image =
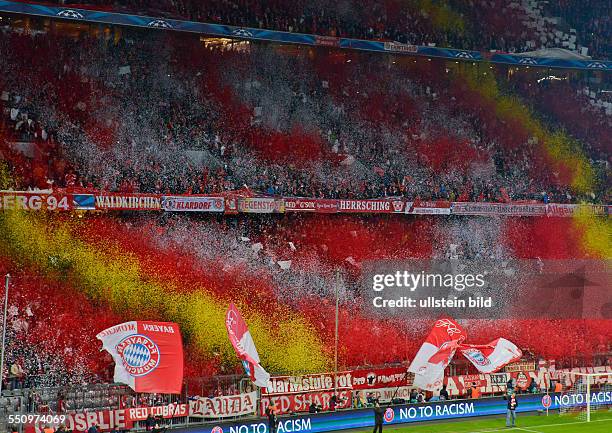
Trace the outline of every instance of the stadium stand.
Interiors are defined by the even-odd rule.
[[[451,202],[510,204],[590,204],[609,213],[612,106],[607,91],[611,79],[603,73],[516,67],[246,41],[80,24],[13,19],[2,20],[0,39],[0,190],[66,194],[204,194],[217,197],[307,197],[315,199],[395,199],[449,209]],[[335,288],[339,293],[339,364],[344,368],[397,368],[416,352],[430,322],[423,320],[378,320],[362,308],[360,278],[370,260],[433,259],[489,260],[502,270],[510,260],[591,259],[608,257],[607,221],[592,215],[501,218],[440,215],[276,214],[261,215],[108,212],[0,213],[0,275],[12,273],[5,366],[0,418],[25,412],[54,413],[185,404],[197,396],[231,395],[244,390],[241,372],[222,326],[227,302],[248,306],[249,319],[255,322],[263,362],[274,375],[330,371],[333,365]],[[117,1],[60,2],[64,5],[127,11],[289,31],[513,52],[558,46],[609,58],[609,23],[604,6],[578,15],[573,0],[545,6],[541,2],[457,1],[407,3],[391,0],[359,8],[353,3],[291,2],[272,1],[265,9],[250,1],[180,2]],[[139,395],[112,383],[112,359],[100,353],[96,333],[117,323],[142,318],[179,321],[185,338],[185,390],[181,396]],[[609,320],[584,318],[560,320],[532,319],[465,320],[474,342],[500,333],[519,345],[531,367],[555,358],[558,368],[610,367]],[[455,362],[450,367],[453,376],[477,374],[472,364]],[[468,396],[464,388],[452,398]]]
[[[309,2],[276,0],[264,3],[250,0],[216,1],[201,2],[190,0],[150,2],[134,1],[62,1],[54,2],[64,6],[113,10],[231,25],[339,37],[385,40],[421,45],[434,44],[441,46],[484,51],[524,52],[543,48],[562,47],[596,58],[606,59],[610,58],[610,4],[596,1],[586,3],[573,0],[554,2],[527,0],[509,2],[480,0],[466,2],[459,0],[403,2],[399,0],[373,1],[365,5],[352,1],[344,1],[339,4],[322,1]]]
[[[501,201],[606,202],[605,182],[599,182],[596,190],[574,191],[559,171],[542,169],[549,163],[540,152],[542,145],[525,130],[489,112],[486,98],[469,88],[466,76],[480,70],[436,61],[381,57],[250,44],[247,49],[210,49],[193,40],[165,35],[146,40],[123,39],[117,44],[89,39],[3,34],[3,52],[19,52],[23,55],[3,65],[3,93],[5,148],[14,157],[22,188],[76,187],[128,192],[216,193],[244,188],[273,195],[343,198],[405,197],[420,200]],[[595,176],[606,178],[605,157],[600,154],[609,144],[609,115],[593,125],[586,124],[589,138],[601,152],[588,155],[605,166]],[[26,150],[32,167],[26,171],[22,154],[13,152],[19,145]],[[492,77],[505,71],[484,70]],[[160,42],[167,46],[166,53],[158,52]],[[27,67],[26,75],[14,72]],[[533,83],[533,76],[523,81]]]

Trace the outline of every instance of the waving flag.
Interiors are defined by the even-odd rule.
[[[443,385],[444,371],[458,349],[481,373],[492,373],[499,370],[504,366],[521,358],[522,353],[518,347],[504,338],[499,338],[486,345],[463,344],[468,335],[453,319],[441,319],[435,322],[434,327],[421,347],[407,371],[415,373],[414,385],[422,389],[433,391],[439,389]]]
[[[104,350],[110,353],[115,362],[114,382],[126,384],[136,392],[177,394],[181,392],[183,377],[183,353],[182,340],[179,327],[176,323],[162,322],[132,321],[120,324],[107,329],[97,334],[96,338],[102,341]]]
[[[521,350],[511,342],[503,338],[499,338],[486,345],[471,345],[465,344],[460,346],[460,352],[482,373],[494,373],[509,363],[519,360],[522,356]]]
[[[246,372],[254,383],[261,387],[267,387],[270,380],[270,376],[260,364],[260,360],[253,340],[251,336],[246,323],[232,302],[230,305],[226,314],[226,326],[229,338],[239,358],[241,359]]]
[[[467,336],[462,327],[452,319],[439,319],[435,324],[432,330],[418,352],[408,369],[409,372],[415,373],[414,384],[420,388],[428,390],[433,390],[438,389],[442,386],[444,370],[449,363],[460,344]]]

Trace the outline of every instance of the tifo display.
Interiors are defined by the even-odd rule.
[[[305,0],[94,0],[0,0],[0,433],[317,433],[347,431],[362,433],[446,433],[507,431],[605,433],[612,431],[612,188],[612,25],[610,2],[595,0],[434,0],[309,1]]]

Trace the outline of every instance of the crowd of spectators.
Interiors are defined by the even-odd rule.
[[[602,99],[592,97],[596,94],[579,80],[573,81],[564,75],[560,77],[553,75],[537,84],[520,74],[514,74],[509,82],[509,87],[533,104],[547,121],[555,127],[566,130],[570,135],[579,139],[586,150],[593,163],[597,165],[606,165],[610,163],[609,150],[612,146],[612,137],[609,133],[612,129],[612,105]],[[607,93],[600,93],[601,97],[606,97]],[[605,84],[601,87],[606,88]]]
[[[483,51],[496,50],[508,52],[522,52],[542,48],[561,47],[556,33],[570,25],[577,30],[577,43],[588,48],[588,54],[595,58],[610,58],[610,3],[593,0],[586,3],[574,0],[551,2],[528,0],[510,2],[503,0],[464,0],[424,1],[378,0],[365,4],[351,0],[341,2],[292,0],[257,1],[253,0],[219,0],[203,2],[191,0],[165,0],[152,3],[139,0],[57,0],[49,2],[67,6],[112,10],[229,25],[350,38],[388,40],[421,45],[434,44],[440,46]],[[553,17],[561,17],[565,22],[557,24]]]
[[[172,264],[183,261],[181,279],[188,281],[204,272],[203,279],[209,285],[211,276],[232,289],[244,282],[244,275],[256,275],[274,295],[277,302],[296,308],[311,305],[314,323],[332,317],[322,308],[333,299],[339,270],[342,278],[339,294],[342,305],[358,306],[362,288],[359,277],[363,265],[367,260],[420,258],[474,260],[489,259],[498,264],[492,268],[504,270],[509,257],[524,257],[525,251],[513,249],[508,239],[514,236],[498,219],[476,218],[441,220],[431,227],[431,219],[416,220],[380,215],[263,215],[260,219],[245,214],[234,218],[200,218],[186,215],[140,216],[132,214],[119,217],[92,215],[79,222],[81,228],[88,226],[104,240],[110,232],[115,240],[127,238],[136,243],[124,246],[125,254],[136,254],[131,248],[139,248],[154,269],[163,262],[163,272],[172,275]],[[35,387],[39,393],[29,394],[30,404],[54,410],[79,410],[89,407],[139,407],[167,403],[160,395],[134,396],[130,393],[72,392],[88,384],[111,381],[113,364],[107,355],[99,355],[97,344],[92,344],[93,334],[121,320],[97,302],[93,304],[80,294],[70,291],[70,276],[58,277],[33,276],[35,266],[0,263],[0,275],[10,270],[14,277],[9,304],[7,366],[20,365],[15,371],[23,370],[22,380],[17,381],[6,371],[12,387]],[[236,382],[219,382],[216,377],[188,383],[191,395],[213,396],[236,393]],[[409,340],[384,341],[385,350],[373,356],[387,357],[390,351],[404,353],[407,346],[419,346],[421,336]],[[547,243],[545,230],[536,230],[538,242],[529,233],[523,246],[534,256],[541,251],[538,245]],[[533,346],[536,353],[560,332],[561,327],[550,333],[532,332],[539,336]],[[344,334],[343,345],[350,339],[370,338],[365,329],[349,327],[353,332]],[[609,350],[609,341],[603,337],[597,346],[589,340],[595,352],[604,353]],[[553,223],[544,219],[543,223],[557,245],[558,232]],[[253,303],[266,299],[266,290],[260,287],[249,300]],[[41,392],[57,386],[52,397]],[[146,250],[139,245],[140,239],[148,240]],[[78,231],[84,240],[90,237],[89,233]],[[49,350],[49,341],[53,341],[56,350]],[[363,350],[355,355],[367,359]],[[411,327],[417,327],[417,320],[411,319]],[[290,266],[279,267],[280,260]],[[213,374],[224,374],[220,368]],[[523,328],[521,335],[531,332]]]
[[[562,18],[564,24],[574,30],[578,40],[584,45],[588,47],[592,57],[596,58],[600,56],[607,59],[612,51],[612,5],[609,1],[589,0],[582,1],[566,0],[559,0],[557,1],[543,2],[546,11],[549,15]]]
[[[212,49],[191,38],[177,35],[128,33],[119,42],[90,38],[75,39],[55,34],[33,35],[5,30],[0,33],[0,156],[12,175],[12,188],[77,188],[132,192],[217,193],[244,188],[268,194],[338,198],[400,196],[411,199],[503,201],[522,200],[573,202],[584,199],[596,202],[609,202],[605,187],[581,197],[547,171],[535,140],[491,114],[488,107],[464,86],[455,66],[446,62],[253,44],[234,49]],[[394,222],[385,217],[329,216],[278,216],[220,221],[163,215],[168,220],[140,223],[131,218],[122,223],[132,231],[145,233],[160,250],[169,246],[184,249],[211,268],[239,268],[240,274],[266,275],[278,299],[293,306],[313,295],[330,300],[338,267],[343,274],[342,302],[349,304],[358,298],[357,276],[365,259],[414,257],[492,259],[502,265],[510,255],[521,256],[506,243],[510,233],[501,229],[498,221],[460,220],[444,221],[433,229],[426,220]],[[110,380],[109,361],[101,358],[84,335],[96,335],[90,317],[97,328],[116,319],[108,311],[86,308],[87,302],[66,290],[67,282],[42,279],[19,283],[20,297],[10,299],[6,377],[11,388],[61,386]],[[609,162],[610,116],[579,96],[580,83],[569,81],[536,85],[532,77],[516,75],[500,82],[539,110],[549,125],[564,128],[583,143],[587,154],[606,176]],[[534,230],[544,245],[547,237],[561,237],[554,230]],[[39,349],[53,340],[64,352],[55,353]],[[113,404],[159,404],[154,395],[149,402],[113,400]],[[75,327],[74,310],[81,315]]]
[[[32,35],[4,32],[0,39],[0,50],[5,57],[0,84],[5,159],[21,183],[15,187],[76,187],[131,192],[216,193],[244,188],[272,195],[344,198],[404,197],[423,200],[492,201],[524,200],[570,202],[584,199],[597,202],[606,201],[605,189],[578,196],[546,170],[536,142],[488,113],[484,104],[462,86],[460,76],[444,62],[346,53],[279,48],[251,43],[246,50],[211,49],[190,38],[166,34],[130,35],[117,42],[85,38],[77,40],[57,35]],[[596,133],[609,138],[609,123],[595,124]]]

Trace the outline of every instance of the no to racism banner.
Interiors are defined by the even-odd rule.
[[[242,415],[255,414],[257,407],[257,392],[250,392],[237,395],[227,396],[221,396],[212,398],[198,397],[189,402],[189,416],[200,418],[221,418],[241,416]]]
[[[477,417],[506,414],[508,402],[501,397],[470,400],[458,400],[394,406],[385,411],[384,424],[401,424],[471,417]],[[370,428],[374,425],[374,416],[371,408],[320,413],[316,414],[306,414],[280,418],[278,424],[278,433],[294,432],[311,433],[333,432],[345,429]],[[198,428],[198,433],[215,433],[219,432],[232,433],[269,433],[266,419],[261,419],[257,421],[249,420],[221,423],[213,423]],[[542,399],[543,395],[522,395],[517,411],[522,413],[539,411],[543,410]],[[571,395],[564,397],[554,393],[552,408],[557,410],[562,399],[571,404],[574,400]],[[598,401],[612,401],[612,393],[601,393],[596,396]]]
[[[496,415],[506,415],[508,401],[501,397],[464,400],[454,400],[395,406],[385,411],[384,424],[401,424],[453,419],[454,418],[480,417]],[[348,410],[315,414],[304,414],[279,418],[277,426],[278,433],[318,433],[338,431],[344,429],[371,428],[374,424],[374,418],[371,407],[362,409]],[[80,433],[84,433],[94,422],[99,424],[102,431],[106,432],[115,427],[120,430],[133,428],[125,419],[125,410],[113,411],[112,420],[109,411],[97,411],[68,415],[67,427]],[[267,419],[255,419],[250,418],[242,420],[213,422],[193,426],[192,431],[200,433],[269,433]],[[586,394],[564,393],[549,394],[551,410],[567,407],[584,406],[586,399]],[[543,404],[547,395],[543,394],[521,395],[517,412],[523,413],[541,411],[545,409]],[[612,403],[612,391],[591,392],[589,399],[593,402],[608,404]],[[42,433],[44,425],[26,426],[25,433]],[[72,422],[77,417],[77,423]],[[300,408],[305,406],[301,403]]]

